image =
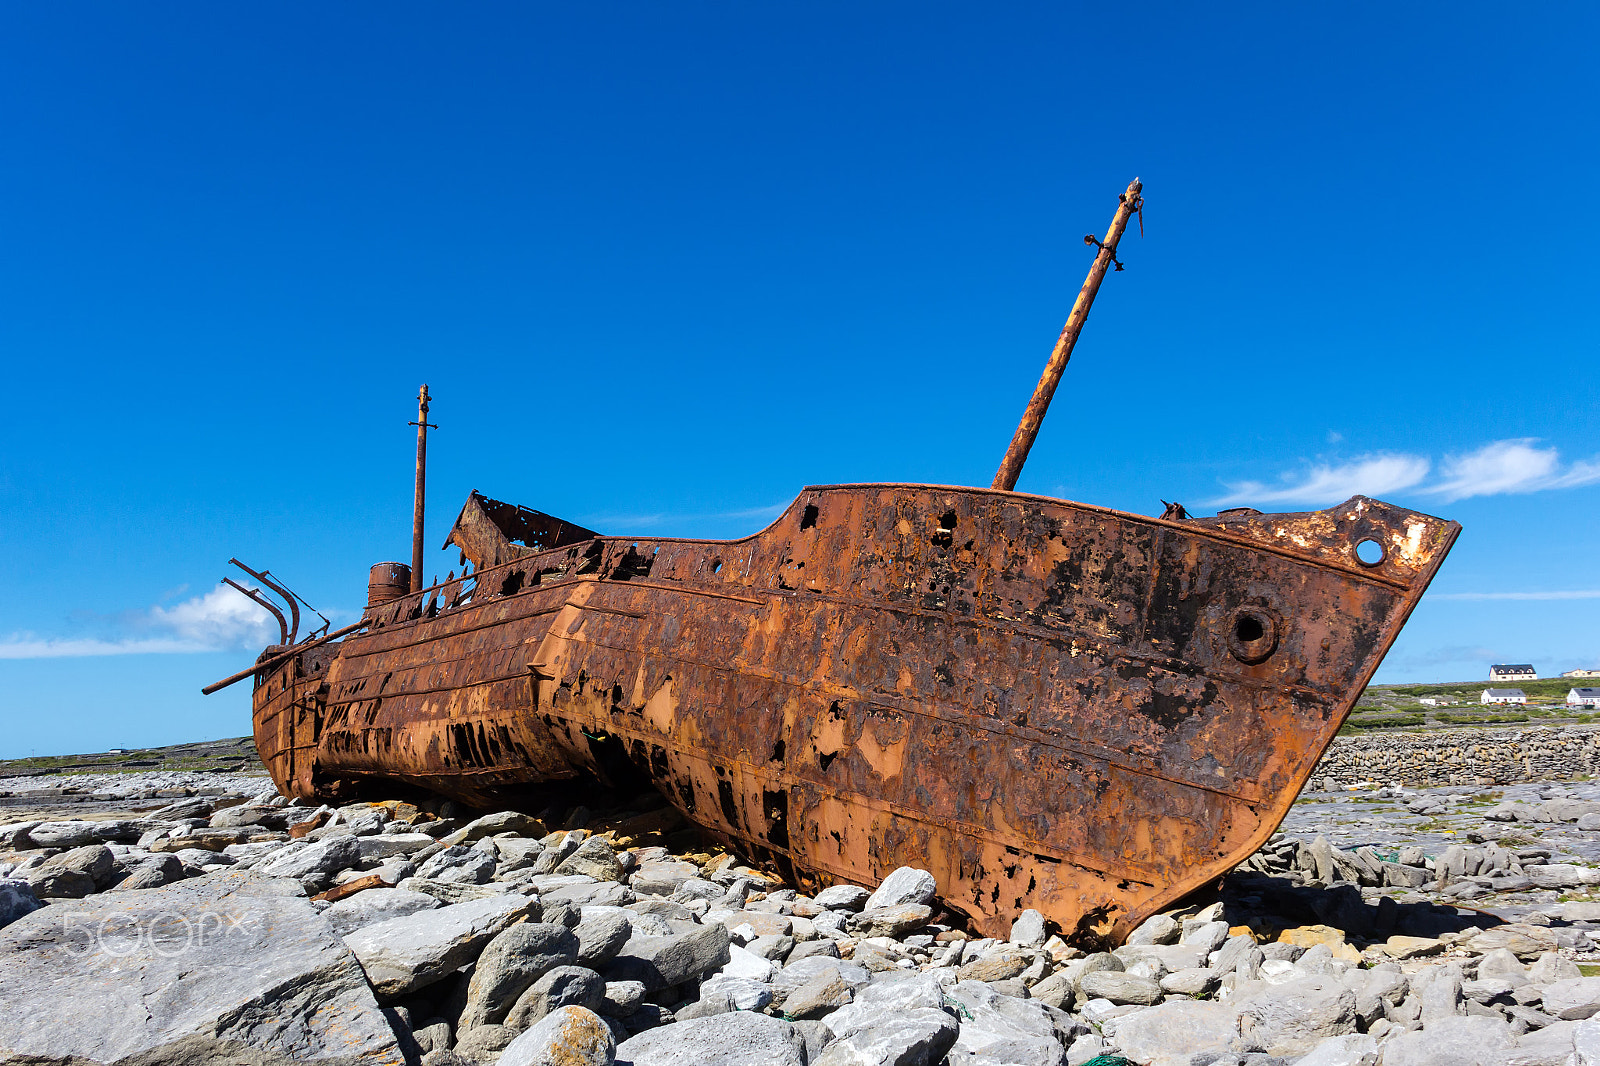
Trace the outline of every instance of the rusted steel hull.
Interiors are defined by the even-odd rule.
[[[407,782],[487,806],[524,784],[637,769],[694,822],[811,887],[839,880],[870,884],[903,863],[931,870],[946,901],[986,933],[1002,935],[1019,912],[1034,907],[1081,940],[1118,939],[1144,917],[1220,875],[1256,850],[1278,825],[1454,541],[1460,526],[1359,497],[1329,511],[1169,521],[1010,492],[915,485],[810,487],[766,531],[736,542],[598,537],[507,549],[472,576],[369,610],[372,628],[264,674],[255,692],[257,746],[280,787],[293,796],[334,795],[371,779]],[[1383,546],[1382,562],[1364,566],[1354,549],[1364,539]],[[474,542],[470,500],[457,543]]]

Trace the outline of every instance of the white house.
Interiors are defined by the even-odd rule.
[[[1534,667],[1529,664],[1503,664],[1501,665],[1491,665],[1489,680],[1493,682],[1509,682],[1537,680],[1538,676]]]
[[[1507,689],[1491,688],[1483,691],[1480,700],[1482,705],[1499,704],[1515,704],[1520,705],[1526,703],[1526,697],[1521,689]]]
[[[1600,707],[1600,687],[1575,687],[1570,690],[1566,699],[1566,706],[1571,707],[1582,707],[1592,709]]]
[[[1422,697],[1417,701],[1422,705],[1435,707],[1442,706],[1447,706],[1451,703],[1447,698],[1441,697]]]
[[[1589,678],[1600,677],[1600,669],[1581,669],[1581,668],[1563,672],[1560,676],[1563,678]]]

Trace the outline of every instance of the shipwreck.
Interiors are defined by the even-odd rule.
[[[889,483],[807,487],[767,529],[733,541],[611,536],[473,492],[448,535],[470,570],[422,588],[420,532],[428,395],[419,402],[417,516],[412,563],[374,566],[367,610],[358,624],[300,640],[296,597],[267,575],[250,573],[287,601],[282,640],[229,682],[252,677],[255,743],[278,788],[292,797],[345,797],[374,782],[402,782],[483,807],[506,802],[527,784],[645,777],[694,824],[808,889],[839,881],[872,884],[901,864],[932,871],[946,905],[991,936],[1032,907],[1082,943],[1117,941],[1146,917],[1218,877],[1259,848],[1281,821],[1449,551],[1460,525],[1359,496],[1327,510],[1269,515],[1246,508],[1198,519],[1176,504],[1152,518],[1012,490],[1105,272],[1143,193],[1137,180],[1124,192],[1098,255],[991,488]]]

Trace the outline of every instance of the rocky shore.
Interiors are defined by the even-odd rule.
[[[1004,939],[978,937],[942,906],[933,876],[904,867],[874,886],[834,885],[808,896],[728,852],[705,848],[653,794],[609,807],[479,814],[448,803],[362,802],[334,809],[285,803],[262,777],[122,774],[116,782],[54,780],[108,797],[91,817],[22,819],[0,827],[0,1062],[147,1063],[703,1064],[1081,1065],[1112,1054],[1141,1065],[1471,1066],[1600,1063],[1600,977],[1587,974],[1600,937],[1600,787],[1583,783],[1413,789],[1391,786],[1306,793],[1275,837],[1208,897],[1148,921],[1112,952],[1071,944],[1038,913],[1026,912]],[[11,781],[19,797],[51,782]]]

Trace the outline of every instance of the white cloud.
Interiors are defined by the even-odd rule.
[[[29,659],[137,654],[163,654],[205,652],[216,649],[186,641],[162,638],[113,640],[40,638],[31,633],[19,633],[0,640],[0,659]]]
[[[1379,454],[1362,457],[1344,464],[1320,464],[1298,473],[1287,475],[1274,485],[1257,482],[1245,482],[1229,485],[1229,495],[1212,503],[1219,506],[1243,503],[1299,502],[1314,503],[1336,503],[1358,494],[1377,496],[1409,488],[1421,482],[1427,475],[1431,466],[1429,460],[1420,456]]]
[[[1559,455],[1555,448],[1536,448],[1534,438],[1495,441],[1465,455],[1445,457],[1442,481],[1423,490],[1451,501],[1474,496],[1532,492],[1549,486],[1558,479]]]
[[[182,639],[208,648],[261,647],[277,636],[275,620],[260,606],[228,586],[219,585],[203,596],[192,598],[168,610],[158,606],[150,608],[150,626],[159,629],[167,629]]]
[[[1540,446],[1536,438],[1497,440],[1465,454],[1444,457],[1437,480],[1424,484],[1434,464],[1425,456],[1383,453],[1364,456],[1342,463],[1322,463],[1282,475],[1277,482],[1249,481],[1229,484],[1227,496],[1211,502],[1215,506],[1292,502],[1332,505],[1357,494],[1379,496],[1408,490],[1453,501],[1471,497],[1528,493],[1600,483],[1600,456],[1562,466],[1557,448]]]
[[[169,609],[158,606],[124,623],[125,629],[134,631],[111,637],[40,637],[32,633],[17,633],[0,640],[0,659],[26,659],[144,654],[184,654],[238,649],[257,650],[279,637],[275,620],[263,608],[226,586],[220,585],[204,595],[190,599]]]

